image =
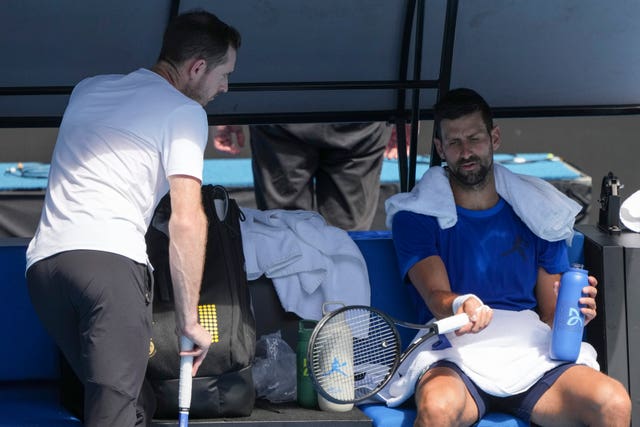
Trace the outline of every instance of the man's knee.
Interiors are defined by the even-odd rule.
[[[467,426],[473,424],[478,417],[470,415],[471,411],[467,406],[469,404],[463,396],[446,393],[438,393],[417,403],[417,414],[414,427],[456,426]]]
[[[593,425],[629,426],[631,422],[632,403],[629,395],[623,385],[613,378],[609,378],[608,382],[598,388],[595,395],[593,411],[594,421]]]
[[[463,417],[464,407],[461,403],[464,399],[449,398],[446,396],[437,395],[426,398],[417,403],[417,414],[414,426],[416,427],[451,426],[458,425],[459,421]]]
[[[477,418],[478,413],[475,402],[469,393],[463,381],[454,373],[444,368],[437,368],[432,371],[427,372],[421,380],[416,390],[416,399],[417,415],[414,427],[471,425]]]
[[[574,366],[566,371],[543,396],[539,399],[534,408],[532,419],[536,424],[545,425],[563,420],[565,425],[617,426],[629,427],[631,415],[631,400],[624,386],[616,380],[590,368],[582,366]]]

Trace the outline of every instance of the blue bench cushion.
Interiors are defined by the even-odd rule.
[[[41,426],[54,427],[81,426],[81,422],[69,412],[60,405],[59,386],[58,381],[41,381],[35,382],[19,381],[17,382],[4,382],[0,384],[0,425],[15,426]]]
[[[417,324],[420,320],[418,314],[420,310],[416,304],[418,294],[412,285],[404,283],[398,267],[390,231],[357,231],[349,233],[364,256],[368,272],[371,290],[371,306],[378,308],[387,314],[397,319]],[[416,334],[415,330],[404,328],[398,328],[402,341],[403,347],[406,347]]]
[[[49,380],[59,378],[59,356],[56,346],[44,329],[31,304],[25,282],[26,251],[27,239],[4,239],[0,249],[0,301],[11,306],[0,310],[0,340],[3,344],[3,350],[0,354],[0,381],[25,380],[36,380],[40,379]]]
[[[363,413],[373,420],[373,427],[412,427],[416,416],[416,409],[411,407],[389,408],[380,404],[368,404],[359,406]],[[493,427],[497,426],[504,427],[524,427],[528,425],[527,423],[510,415],[501,413],[491,413],[486,415],[474,426],[481,427]]]

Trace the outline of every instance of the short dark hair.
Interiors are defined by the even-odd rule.
[[[174,65],[178,65],[191,58],[204,59],[209,67],[214,67],[224,62],[229,48],[239,49],[241,42],[241,36],[237,30],[219,19],[214,14],[201,10],[195,10],[178,15],[172,19],[165,31],[163,38],[163,43],[159,57],[159,61],[164,60]]]
[[[446,93],[434,106],[434,128],[436,132],[436,137],[442,139],[440,124],[443,119],[452,120],[480,111],[487,130],[490,133],[493,128],[493,114],[488,104],[481,95],[471,89],[465,88],[457,88]]]

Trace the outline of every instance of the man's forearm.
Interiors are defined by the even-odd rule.
[[[188,217],[178,218],[172,217],[169,224],[170,239],[169,256],[176,311],[176,321],[178,332],[184,332],[197,323],[197,309],[204,266],[207,232],[207,220],[203,211],[199,210]]]
[[[452,305],[453,301],[458,295],[452,292],[450,286],[448,276],[444,264],[439,256],[431,256],[413,265],[415,266],[408,271],[409,278],[433,315],[439,319],[452,315]]]
[[[453,314],[452,309],[453,300],[459,295],[450,291],[438,290],[429,293],[423,297],[429,309],[436,318],[439,319],[451,316]]]

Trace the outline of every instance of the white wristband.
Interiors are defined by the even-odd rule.
[[[458,311],[460,307],[466,300],[472,297],[476,299],[480,302],[481,305],[484,305],[482,301],[476,295],[472,294],[464,294],[466,295],[461,295],[455,298],[452,304],[452,311],[454,315],[457,314]]]

